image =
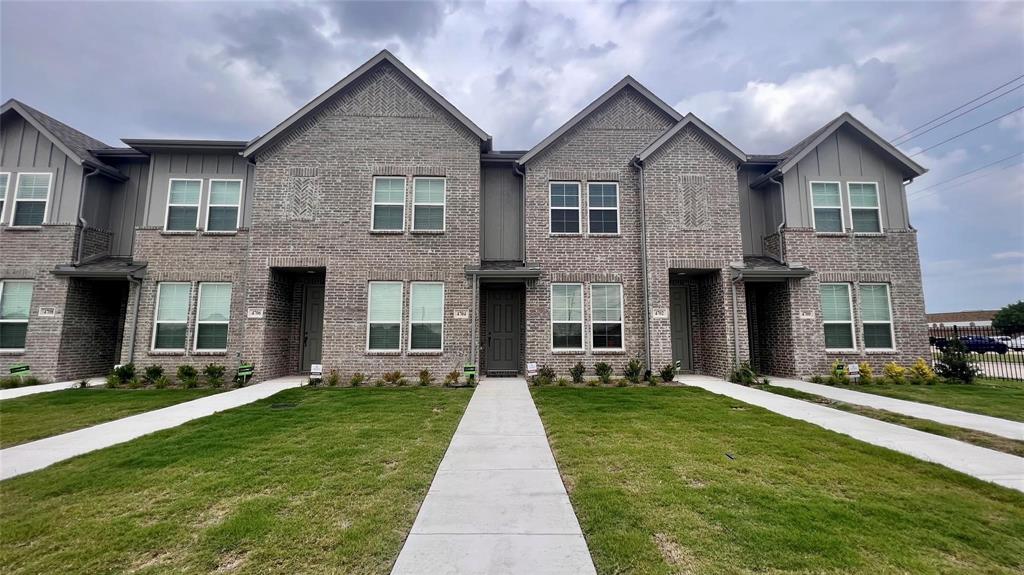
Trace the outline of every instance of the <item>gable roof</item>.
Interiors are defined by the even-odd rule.
[[[688,125],[692,125],[708,136],[726,152],[740,162],[746,161],[748,157],[745,153],[692,113],[687,113],[684,117],[637,155],[634,159],[642,163],[652,154],[660,148]]]
[[[629,87],[635,90],[672,118],[677,123],[684,117],[670,106],[633,78],[627,75],[621,80],[600,96],[551,134],[531,149],[519,159],[519,164],[523,165],[561,137],[594,111],[621,91]]]
[[[473,133],[482,140],[482,149],[486,150],[490,148],[492,138],[447,100],[427,84],[386,49],[382,51],[290,116],[265,134],[254,140],[241,152],[244,157],[249,157],[269,143],[275,140],[303,118],[319,109],[335,95],[352,84],[382,62],[388,62]]]
[[[115,178],[123,179],[124,177],[117,169],[103,162],[93,154],[91,150],[98,150],[111,149],[112,147],[73,128],[40,111],[12,98],[0,107],[0,116],[12,110],[16,112],[52,142],[77,164],[96,168]]]

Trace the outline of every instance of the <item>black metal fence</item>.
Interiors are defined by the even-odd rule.
[[[959,340],[971,354],[972,359],[985,377],[1024,381],[1024,334],[1008,336],[1002,334],[990,326],[957,326],[929,327],[929,342],[931,346],[933,365],[941,356],[942,351],[952,340]]]

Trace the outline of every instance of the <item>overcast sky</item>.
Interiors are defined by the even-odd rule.
[[[847,109],[886,138],[895,137],[1024,73],[1024,3],[750,4],[651,3],[628,0],[620,3],[434,2],[389,3],[174,3],[0,2],[0,99],[16,97],[109,144],[118,145],[120,138],[177,137],[247,140],[265,132],[381,49],[388,48],[492,136],[497,149],[528,149],[628,73],[683,113],[695,113],[748,153],[778,153]],[[1018,112],[913,158],[932,170],[909,186],[912,224],[918,229],[928,311],[1000,307],[1024,296],[1024,156],[1019,155],[947,185],[931,186],[1024,150],[1024,112]],[[1022,88],[905,144],[902,149],[911,154],[1024,105]]]

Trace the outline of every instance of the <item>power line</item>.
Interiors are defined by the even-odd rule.
[[[908,196],[909,199],[919,200],[933,195],[939,192],[973,182],[982,180],[994,175],[1001,171],[1018,166],[1024,165],[1024,163],[1019,162],[1015,162],[1002,167],[1001,168],[984,173],[974,178],[955,183],[945,188],[934,189],[921,195],[913,196]]]
[[[953,113],[1005,87],[1023,78],[1024,78],[1024,73],[1003,84],[955,108],[928,121],[901,135],[893,139],[898,140],[934,122],[943,118],[948,115]]]
[[[1024,88],[1024,83],[1013,88],[962,112],[945,120],[944,121],[899,142],[892,141],[893,145],[902,146],[906,143],[953,121],[1010,93],[1019,89]]]
[[[1008,160],[1017,156],[1024,155],[1024,150],[1008,156],[980,167],[948,179],[926,187],[914,190],[908,195],[911,196],[918,195],[922,192],[940,186],[967,176]]]
[[[981,124],[964,131],[910,155],[909,157],[913,157],[921,154],[934,148],[942,145],[969,133],[993,123],[1005,117],[1024,109],[1024,105],[1017,108]]]

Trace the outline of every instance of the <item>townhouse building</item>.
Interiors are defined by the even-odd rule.
[[[692,114],[683,115],[627,76],[529,151],[493,151],[491,137],[386,50],[378,54],[270,131],[250,141],[124,139],[125,148],[106,145],[15,99],[0,109],[0,368],[28,363],[36,374],[54,381],[103,374],[118,362],[163,366],[254,363],[258,379],[308,371],[314,363],[342,374],[429,370],[440,375],[469,363],[490,375],[521,374],[530,362],[565,372],[576,363],[609,362],[618,370],[634,355],[655,369],[674,360],[686,371],[722,376],[740,360],[767,374],[799,377],[824,372],[834,360],[908,363],[928,353],[916,232],[910,225],[905,185],[926,170],[846,113],[779,155],[748,155]]]

